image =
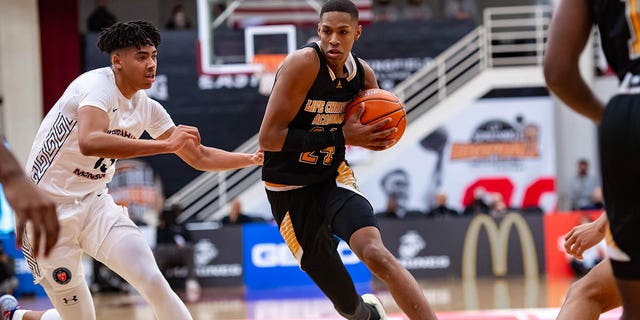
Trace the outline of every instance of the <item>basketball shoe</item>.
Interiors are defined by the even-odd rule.
[[[18,302],[14,296],[7,294],[6,294],[0,297],[0,319],[3,320],[11,320],[14,312],[16,310],[19,308]]]
[[[362,298],[365,303],[369,308],[371,312],[370,320],[388,320],[386,313],[379,299],[375,295],[371,294],[363,294]]]

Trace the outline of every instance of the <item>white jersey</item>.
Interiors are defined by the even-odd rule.
[[[115,170],[114,166],[116,159],[111,159],[82,155],[79,147],[77,122],[79,108],[93,106],[101,109],[109,115],[108,133],[137,140],[146,130],[154,139],[175,125],[164,108],[157,102],[148,97],[144,91],[140,90],[129,99],[125,98],[116,86],[114,73],[109,66],[87,72],[81,75],[72,82],[44,119],[40,127],[29,155],[26,168],[31,180],[58,202],[78,200],[93,192],[106,187],[107,183],[111,180]]]

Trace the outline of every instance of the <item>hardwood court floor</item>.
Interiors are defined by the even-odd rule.
[[[526,314],[525,319],[553,320],[572,279],[551,279],[543,278],[528,281],[521,278],[482,278],[472,282],[463,282],[459,279],[436,279],[420,282],[428,299],[442,320],[523,319],[518,313]],[[205,289],[199,301],[187,305],[195,320],[215,319],[230,320],[256,319],[261,320],[280,320],[339,319],[330,302],[324,297],[308,297],[282,298],[275,295],[248,301],[243,287],[223,288]],[[137,292],[126,294],[116,294],[96,293],[94,297],[98,319],[113,320],[127,320],[154,319],[151,309]],[[372,289],[382,301],[391,319],[405,319],[389,293],[378,283],[374,283]],[[23,297],[19,299],[24,309],[38,309],[47,308],[51,306],[46,298]],[[619,309],[612,313],[600,319],[614,319],[619,316]]]

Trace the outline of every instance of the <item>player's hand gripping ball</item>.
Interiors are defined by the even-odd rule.
[[[364,109],[360,120],[363,125],[371,125],[390,117],[392,120],[389,124],[381,128],[380,130],[396,127],[397,131],[388,137],[399,141],[405,131],[407,122],[406,113],[404,106],[397,96],[390,92],[380,89],[368,89],[360,92],[347,106],[345,112],[345,119],[348,119],[357,109],[360,104],[364,102]],[[392,147],[392,144],[385,149]]]

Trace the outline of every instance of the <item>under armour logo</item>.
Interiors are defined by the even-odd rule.
[[[74,295],[71,299],[64,297],[66,298],[62,298],[64,304],[75,304],[79,301],[76,295]]]

